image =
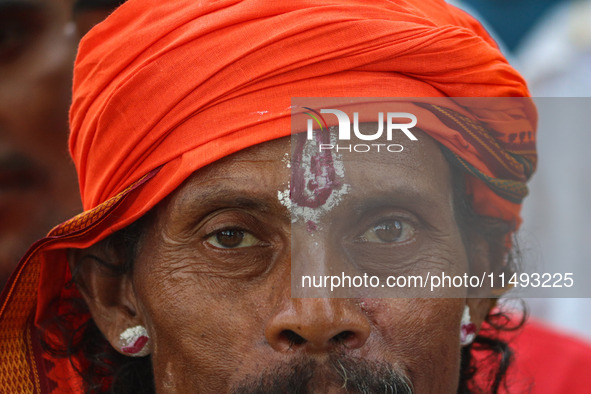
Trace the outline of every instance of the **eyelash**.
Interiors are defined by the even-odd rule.
[[[392,244],[403,245],[415,239],[415,235],[417,231],[417,226],[407,220],[393,217],[378,220],[367,226],[363,226],[367,229],[352,240],[356,243],[367,243],[387,245],[394,245]],[[397,222],[401,226],[394,226],[400,231],[400,235],[394,240],[390,241],[381,239],[380,234],[377,233],[379,226],[383,226]],[[366,235],[366,234],[375,229],[372,239]],[[404,236],[408,238],[402,241],[397,241]]]
[[[237,215],[233,212],[228,215],[218,216],[205,223],[201,230],[201,235],[199,239],[199,254],[205,257],[214,271],[221,275],[229,275],[233,277],[256,278],[265,273],[269,268],[273,266],[276,252],[276,243],[272,236],[265,228],[261,228],[259,220],[249,215]]]
[[[227,250],[238,249],[253,246],[258,246],[262,241],[251,232],[242,228],[236,227],[226,227],[221,229],[214,231],[210,233],[204,237],[204,241],[215,248]],[[239,233],[240,238],[235,246],[222,246],[219,237],[225,232],[232,232]],[[245,239],[249,240],[253,244],[245,246],[238,246],[243,243]],[[219,245],[215,245],[211,239],[215,239],[215,242]]]
[[[241,249],[270,246],[272,244],[268,242],[267,243],[265,235],[262,231],[252,230],[253,226],[257,224],[244,226],[232,224],[216,226],[214,230],[210,231],[202,238],[204,243],[210,247],[218,250],[229,251]],[[219,237],[225,232],[237,232],[242,233],[239,242],[236,246],[223,247],[220,243]],[[249,245],[239,246],[244,242],[249,242]]]
[[[386,247],[393,247],[402,246],[414,242],[420,228],[418,220],[396,212],[392,212],[384,214],[371,213],[367,215],[370,219],[363,220],[359,223],[357,228],[362,227],[363,231],[348,239],[353,243],[359,245]],[[232,218],[232,220],[223,220],[227,223],[221,222],[201,238],[206,246],[217,250],[228,251],[236,251],[240,249],[269,246],[259,231],[252,231],[253,225],[236,225],[240,222],[249,221],[255,218]],[[229,244],[220,239],[224,232],[228,232],[226,241],[230,240]],[[231,237],[237,237],[233,246]]]

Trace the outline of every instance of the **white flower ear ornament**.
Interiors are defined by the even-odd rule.
[[[142,357],[148,355],[150,352],[150,339],[146,329],[141,324],[134,327],[128,328],[121,333],[119,338],[120,350],[128,356],[137,357]]]
[[[469,306],[465,305],[461,322],[460,331],[460,345],[465,346],[470,345],[476,337],[476,325],[471,321],[470,310]]]

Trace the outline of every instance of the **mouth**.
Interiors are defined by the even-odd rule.
[[[406,373],[386,363],[370,362],[361,359],[343,358],[333,358],[327,363],[318,363],[314,361],[298,361],[285,365],[279,365],[256,376],[249,377],[238,386],[234,387],[233,393],[295,393],[299,394],[316,393],[330,394],[339,393],[383,393],[414,394],[414,388]]]
[[[342,363],[338,362],[329,369],[321,368],[316,369],[303,392],[310,393],[317,393],[330,394],[343,393],[352,394],[357,393],[361,394],[378,392],[382,393],[413,394],[412,386],[407,378],[403,375],[376,365],[375,374],[367,370],[359,369],[352,363]]]

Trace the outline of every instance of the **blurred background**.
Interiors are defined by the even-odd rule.
[[[65,0],[0,0],[0,285],[0,289],[4,286],[13,268],[32,243],[43,236],[54,226],[80,212],[81,208],[75,170],[67,149],[68,127],[68,111],[71,99],[72,69],[79,38],[97,23],[103,20],[122,1],[104,0],[83,1]]]
[[[470,13],[480,20],[495,38],[512,65],[523,74],[540,109],[554,107],[550,113],[541,111],[538,133],[539,166],[530,184],[530,195],[525,199],[523,215],[524,224],[519,233],[520,246],[525,264],[539,266],[539,272],[578,272],[574,279],[591,287],[591,170],[591,70],[591,0],[464,0],[451,2]],[[583,298],[526,299],[531,314],[555,327],[591,341],[591,299]]]

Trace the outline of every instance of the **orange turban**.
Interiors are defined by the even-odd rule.
[[[41,374],[55,377],[70,364],[53,359],[48,373],[41,367],[49,355],[40,355],[31,344],[34,323],[39,325],[51,312],[51,301],[65,297],[72,291],[64,288],[69,277],[64,248],[86,247],[140,218],[199,168],[246,147],[290,134],[291,97],[334,97],[336,106],[340,97],[371,97],[377,103],[380,97],[409,97],[424,124],[417,125],[446,147],[453,159],[473,175],[468,186],[478,213],[518,222],[520,201],[525,193],[524,184],[535,166],[535,109],[529,99],[484,102],[465,99],[453,99],[447,108],[435,107],[430,97],[528,97],[528,92],[522,77],[510,67],[488,35],[474,19],[441,0],[292,0],[288,1],[244,0],[195,1],[191,0],[130,0],[94,29],[81,42],[75,69],[73,102],[70,114],[71,128],[70,149],[78,171],[85,213],[55,228],[48,237],[35,244],[21,262],[0,301],[0,364],[14,367],[0,369],[0,386],[20,391],[27,384],[38,385]]]

